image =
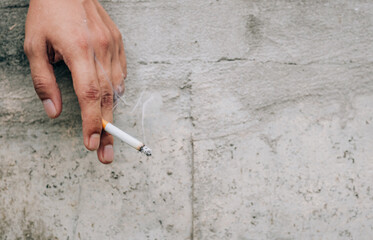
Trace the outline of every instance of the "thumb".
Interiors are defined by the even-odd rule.
[[[37,94],[42,101],[45,110],[47,114],[50,118],[56,118],[61,114],[62,108],[61,94],[57,84],[52,65],[50,64],[48,59],[46,46],[45,42],[40,40],[36,42],[34,41],[29,41],[25,40],[24,48],[30,64],[31,74],[35,90]]]

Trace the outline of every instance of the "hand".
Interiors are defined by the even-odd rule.
[[[26,21],[24,49],[30,63],[31,73],[35,89],[44,106],[47,115],[51,118],[57,118],[62,111],[62,103],[60,91],[57,84],[51,63],[63,60],[71,71],[75,91],[79,101],[83,126],[84,144],[88,150],[97,150],[98,159],[103,163],[111,163],[114,157],[113,146],[113,137],[107,133],[102,131],[102,118],[112,122],[113,118],[113,91],[121,95],[124,90],[124,79],[126,75],[126,60],[121,33],[97,0],[65,0],[61,1],[49,0],[31,0]]]

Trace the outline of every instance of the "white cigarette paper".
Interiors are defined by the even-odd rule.
[[[102,120],[103,129],[110,134],[120,139],[132,147],[145,154],[148,156],[152,155],[151,154],[151,149],[147,147],[143,143],[116,127],[112,124],[103,119]]]

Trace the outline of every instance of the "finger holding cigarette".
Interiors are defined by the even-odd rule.
[[[103,119],[102,120],[102,126],[105,131],[114,136],[118,138],[132,147],[139,151],[143,153],[147,156],[151,156],[151,149],[146,146],[141,142],[140,141],[121,130],[112,124]]]

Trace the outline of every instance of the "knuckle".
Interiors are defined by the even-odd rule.
[[[104,108],[112,109],[110,108],[112,108],[114,99],[113,100],[113,95],[112,90],[111,92],[108,88],[107,90],[104,90],[101,96],[101,106]]]
[[[24,51],[27,55],[30,54],[31,50],[31,45],[30,41],[26,38],[24,42],[23,49],[24,47]]]
[[[81,100],[85,102],[92,102],[99,101],[101,97],[101,94],[99,88],[93,85],[90,85],[88,88],[83,91],[80,95]]]
[[[97,34],[97,43],[100,48],[106,50],[110,47],[112,39],[111,40],[110,34],[106,33],[108,32],[103,31],[102,32]]]
[[[82,119],[83,127],[87,129],[88,132],[96,132],[100,130],[101,129],[102,119],[101,121],[101,116],[91,115],[93,116],[88,116]]]
[[[23,48],[24,46],[24,51],[26,54],[27,55],[33,54],[31,53],[34,51],[35,47],[35,43],[32,39],[28,38],[25,38]]]
[[[98,41],[98,43],[99,47],[105,50],[107,50],[109,48],[110,44],[110,38],[105,35],[103,35],[99,37],[97,41]]]
[[[121,32],[117,29],[116,28],[113,32],[114,39],[119,42],[122,42],[122,36]]]
[[[105,49],[105,50],[109,48],[110,42],[108,38],[107,37],[103,37],[103,36],[99,38],[98,43],[100,47],[100,48]]]
[[[79,36],[74,39],[74,41],[75,45],[80,49],[85,51],[89,49],[89,43],[87,38],[83,36]]]
[[[48,89],[50,89],[51,85],[47,83],[46,78],[40,75],[33,75],[32,77],[34,85],[34,88],[40,99],[42,99],[42,100],[48,97],[47,95]]]

